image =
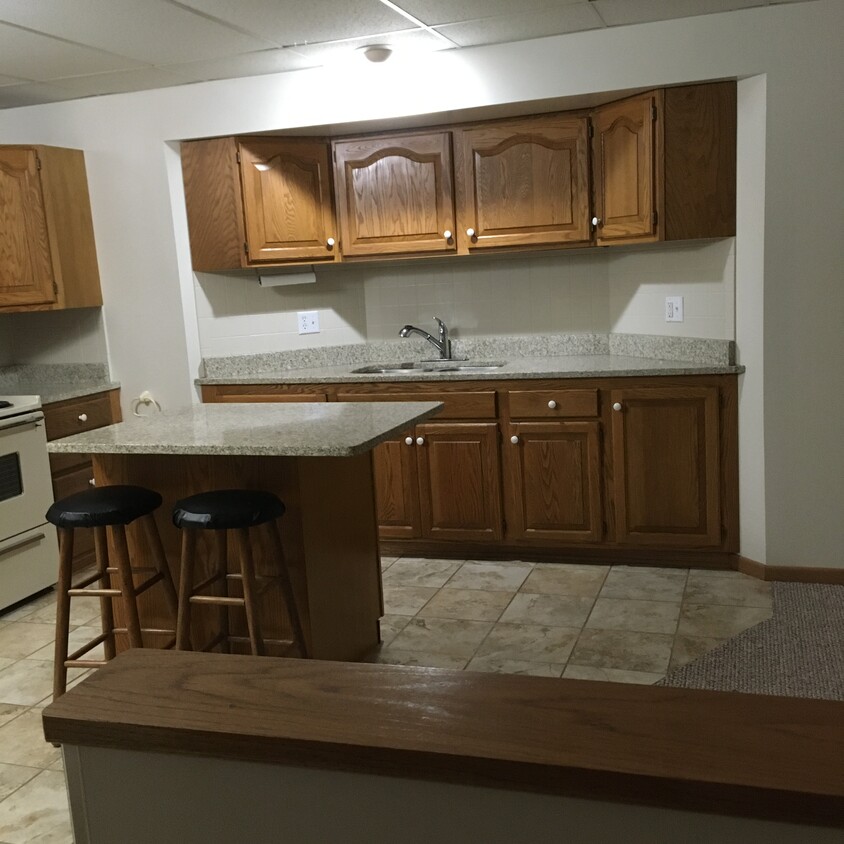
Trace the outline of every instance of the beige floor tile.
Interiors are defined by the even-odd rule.
[[[419,612],[417,617],[461,619],[483,621],[497,621],[513,597],[513,593],[477,590],[452,589],[442,588]]]
[[[513,660],[501,660],[489,657],[474,657],[464,669],[468,671],[536,676],[560,678],[564,665],[560,664]]]
[[[382,645],[388,645],[395,637],[407,624],[410,620],[411,616],[407,615],[384,615],[380,620],[380,630]]]
[[[557,663],[564,664],[568,659],[580,632],[579,628],[552,627],[540,625],[498,623],[492,629],[477,651],[477,656],[502,661]]]
[[[384,574],[383,581],[385,585],[441,588],[461,565],[460,561],[402,557],[392,564]]]
[[[0,726],[7,723],[26,711],[28,707],[23,705],[19,705],[0,703]]]
[[[696,637],[680,635],[675,637],[669,669],[673,670],[689,663],[728,640],[727,639],[708,637]]]
[[[68,653],[71,654],[101,633],[101,627],[80,626],[70,631],[68,638]],[[52,643],[29,655],[26,659],[39,660],[54,660],[54,644]],[[100,659],[104,658],[104,647],[101,643],[85,654],[84,658]]]
[[[26,657],[53,642],[55,630],[53,625],[40,623],[13,622],[0,628],[0,657],[16,660]]]
[[[521,562],[478,562],[473,561],[464,563],[448,582],[446,588],[499,591],[506,592],[515,592],[532,571],[532,564]]]
[[[400,586],[384,583],[383,590],[385,610],[386,614],[411,616],[415,615],[438,591],[436,587],[422,587]]]
[[[594,602],[592,598],[557,595],[537,595],[526,593],[519,593],[513,599],[499,621],[510,623],[533,624],[566,627],[580,627],[585,623]]]
[[[99,599],[95,597],[81,596],[72,598],[70,608],[70,626],[101,624],[101,611]],[[26,617],[25,621],[55,624],[56,608],[54,598],[52,603],[42,608],[31,615]]]
[[[399,650],[421,651],[427,653],[440,653],[469,658],[473,655],[492,627],[492,623],[475,621],[431,618],[425,619],[416,617],[403,629],[393,641],[392,647]]]
[[[33,598],[13,609],[5,611],[0,615],[0,622],[6,622],[17,621],[27,617],[47,606],[55,606],[55,593],[52,589]]]
[[[607,668],[658,673],[664,673],[668,666],[674,637],[665,634],[602,630],[585,630],[581,633],[568,664],[600,668]]]
[[[681,601],[688,573],[686,569],[676,569],[651,567],[613,566],[610,571],[600,593],[601,597],[643,600]]]
[[[366,661],[385,664],[460,670],[464,668],[469,657],[440,653],[428,653],[423,651],[405,650],[386,645],[370,656]]]
[[[692,571],[689,575],[683,602],[690,604],[707,604],[762,607],[768,608],[772,607],[772,591],[769,583],[742,575],[738,577],[704,575]]]
[[[568,665],[563,672],[563,679],[570,679],[652,685],[665,677],[663,673],[636,671],[618,669]]]
[[[749,576],[737,571],[725,569],[715,569],[689,568],[689,575],[694,575],[698,577],[721,577],[739,580],[748,578]]]
[[[67,690],[69,690],[79,683],[87,676],[98,670],[94,668],[89,669],[83,668],[68,668],[68,675]],[[52,691],[40,701],[33,706],[36,708],[43,709],[51,703],[53,698]]]
[[[739,607],[704,604],[683,604],[677,634],[687,636],[721,638],[733,637],[745,630],[771,617],[772,613],[770,609],[762,607]]]
[[[31,709],[0,728],[0,762],[13,765],[22,765],[28,767],[45,768],[54,763],[60,756],[60,751],[44,740],[41,710]]]
[[[589,629],[626,630],[642,632],[675,634],[681,606],[679,602],[635,600],[599,597],[594,606],[585,627]]]
[[[597,596],[609,570],[609,566],[598,566],[563,564],[537,564],[521,587],[520,591],[538,594],[552,594],[587,597],[593,598]]]
[[[9,844],[72,844],[73,838],[71,829],[67,796],[63,773],[54,771],[42,771],[0,804],[0,840]]]
[[[382,572],[388,569],[399,558],[394,556],[383,556],[380,558],[381,568]]]
[[[0,670],[0,703],[13,704],[29,706],[36,704],[52,692],[52,662],[26,659],[17,662],[10,666]]]
[[[40,772],[40,768],[30,767],[0,763],[0,802],[26,782],[30,780]]]

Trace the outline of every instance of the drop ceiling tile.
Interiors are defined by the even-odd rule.
[[[82,46],[71,44],[43,35],[0,23],[0,74],[44,81],[66,76],[72,76],[138,67],[140,63],[134,60]]]
[[[348,0],[340,4],[335,0],[297,0],[281,3],[276,0],[181,0],[181,4],[273,41],[280,46],[288,46],[338,40],[363,36],[375,32],[390,32],[408,28],[408,19],[376,0]]]
[[[317,62],[301,55],[296,51],[280,48],[250,53],[223,59],[175,64],[162,66],[161,70],[178,79],[179,83],[190,83],[211,80],[261,75],[313,67]]]
[[[625,25],[721,12],[764,5],[764,0],[593,0],[592,4],[598,13],[608,26]]]
[[[140,68],[131,70],[64,78],[54,82],[55,87],[68,91],[73,97],[78,98],[161,88],[182,84],[182,80],[177,76],[159,68]]]
[[[92,47],[132,58],[148,64],[159,64],[213,58],[262,49],[273,45],[264,39],[249,36],[176,5],[160,0],[75,0],[71,2],[64,0],[4,0],[0,5],[0,20]]]
[[[518,16],[524,13],[553,10],[562,6],[580,2],[584,0],[463,0],[457,3],[452,0],[396,0],[396,4],[426,24],[431,25],[470,21],[507,15]]]
[[[62,101],[75,98],[73,93],[50,84],[32,82],[28,83],[0,87],[0,109]]]
[[[350,57],[361,47],[374,44],[388,44],[396,49],[397,55],[399,51],[420,52],[432,52],[447,48],[447,44],[426,30],[418,29],[400,31],[335,42],[299,46],[295,47],[295,51],[319,64],[331,63],[345,57]]]
[[[4,76],[0,76],[0,86],[15,85],[23,83],[31,80],[23,79],[19,77]]]
[[[492,18],[487,18],[436,27],[438,31],[462,47],[517,41],[603,27],[604,24],[588,3],[578,3],[551,10],[515,15],[508,15]]]

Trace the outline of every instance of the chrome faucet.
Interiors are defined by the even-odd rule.
[[[433,317],[434,321],[438,324],[438,331],[439,339],[434,338],[431,334],[419,328],[412,325],[405,325],[399,332],[399,337],[406,338],[412,334],[418,334],[423,337],[437,349],[441,360],[449,360],[452,358],[451,349],[451,343],[447,326],[439,317]]]

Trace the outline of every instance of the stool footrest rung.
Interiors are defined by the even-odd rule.
[[[210,586],[222,580],[223,575],[219,573],[216,573],[193,588],[192,593],[195,595],[206,589]]]
[[[175,636],[175,631],[170,628],[145,628],[141,627],[141,633],[147,633],[153,635],[166,635]],[[115,627],[113,632],[116,634],[128,634],[128,629],[125,627]]]
[[[76,588],[68,590],[68,594],[72,597],[84,596],[89,597],[117,597],[121,595],[121,590],[108,588],[98,588],[94,589],[86,588]]]
[[[213,596],[194,595],[189,598],[191,603],[209,604],[231,606],[245,606],[244,598],[233,597]]]
[[[87,576],[76,584],[74,585],[68,590],[71,595],[83,589],[87,586],[96,581],[101,579],[102,575],[97,571],[92,574]]]
[[[109,632],[104,632],[90,640],[67,657],[67,661],[73,662],[79,660],[79,658],[110,637],[111,633]]]
[[[137,596],[142,594],[154,585],[161,581],[163,579],[163,575],[161,572],[157,572],[141,584],[135,588],[135,595]]]
[[[86,667],[88,668],[101,667],[107,664],[107,660],[91,659],[87,660],[75,659],[69,659],[64,662],[64,667]]]

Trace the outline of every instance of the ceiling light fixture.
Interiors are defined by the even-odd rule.
[[[388,60],[393,53],[393,49],[389,45],[383,44],[374,44],[360,48],[365,58],[372,63],[382,63]]]

